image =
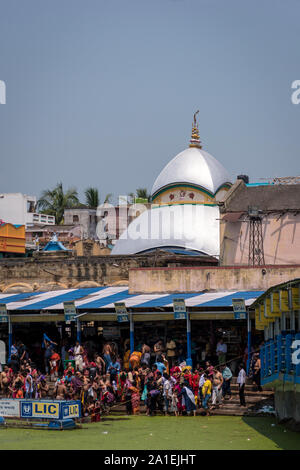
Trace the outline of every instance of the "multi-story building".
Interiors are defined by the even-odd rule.
[[[41,214],[37,213],[36,210],[37,198],[34,196],[30,196],[19,193],[4,193],[0,195],[0,218],[6,223],[10,223],[16,225],[25,225],[26,228],[34,224],[40,224],[55,225],[55,217],[51,215]]]

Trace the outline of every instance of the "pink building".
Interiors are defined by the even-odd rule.
[[[220,265],[226,266],[254,264],[249,261],[250,239],[251,229],[250,225],[251,214],[258,210],[258,219],[261,219],[261,225],[262,243],[255,247],[256,253],[263,246],[264,263],[269,265],[300,264],[300,184],[280,184],[276,183],[266,184],[247,184],[242,180],[237,180],[228,192],[220,205]],[[260,221],[256,225],[256,236],[259,229]]]

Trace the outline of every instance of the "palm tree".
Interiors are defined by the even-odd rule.
[[[111,201],[111,199],[113,195],[113,193],[109,193],[105,196],[104,203],[110,203]]]
[[[100,204],[100,198],[98,189],[90,187],[85,190],[85,197],[86,205],[90,208],[97,208]],[[109,193],[105,196],[104,203],[110,203],[113,194],[112,193]]]
[[[53,190],[44,190],[37,204],[39,210],[41,210],[46,214],[53,215],[55,216],[56,224],[60,224],[63,222],[64,212],[65,209],[74,207],[80,204],[79,202],[77,190],[74,188],[70,188],[65,192],[64,192],[62,183],[58,183]]]
[[[151,195],[148,192],[146,188],[138,188],[136,191],[136,196],[137,198],[146,199],[149,203],[151,199]]]
[[[99,205],[100,201],[98,189],[90,187],[85,190],[85,197],[86,205],[90,208],[97,208]]]

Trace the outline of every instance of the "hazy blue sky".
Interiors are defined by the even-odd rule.
[[[0,79],[7,83],[7,105],[0,105],[1,192],[20,192],[39,196],[43,188],[51,188],[60,180],[67,186],[76,186],[81,195],[87,186],[97,186],[102,196],[108,193],[125,194],[141,187],[151,188],[155,178],[170,159],[188,146],[194,110],[200,109],[199,118],[200,135],[205,149],[223,163],[235,180],[236,174],[247,173],[252,181],[262,177],[299,175],[299,138],[300,106],[291,103],[291,83],[300,78],[300,2],[296,0],[87,0],[0,0]]]

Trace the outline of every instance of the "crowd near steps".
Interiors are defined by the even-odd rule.
[[[263,407],[274,407],[274,394],[272,390],[257,391],[257,388],[250,379],[246,379],[245,391],[244,396],[245,394],[246,406],[244,407],[240,406],[239,393],[238,389],[239,387],[236,381],[236,377],[233,377],[231,381],[231,399],[227,396],[222,402],[220,406],[210,409],[210,415],[217,415],[239,416],[248,415],[257,415]],[[126,404],[123,402],[118,402],[109,409],[109,414],[115,415],[126,414]],[[49,387],[48,399],[54,399],[55,382],[47,378],[47,383]],[[146,414],[146,408],[143,401],[141,403],[140,410],[140,414]],[[197,414],[201,414],[204,410],[197,407]],[[0,397],[4,399],[4,396],[0,390]],[[161,414],[158,410],[157,415]]]

